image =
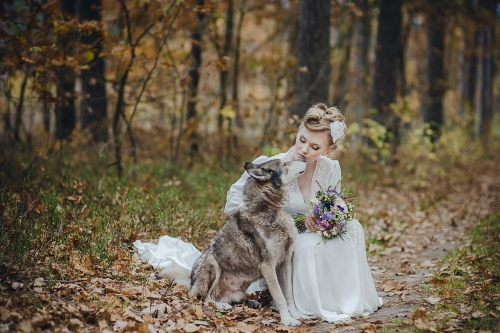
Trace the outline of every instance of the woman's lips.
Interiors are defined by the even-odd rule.
[[[305,159],[305,158],[302,154],[298,154],[299,158],[300,159],[306,160]]]

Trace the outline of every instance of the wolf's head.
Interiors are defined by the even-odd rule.
[[[286,190],[285,186],[305,172],[306,167],[306,163],[300,160],[296,161],[287,162],[277,159],[275,159],[258,165],[248,162],[244,163],[245,170],[251,177],[248,179],[244,189],[245,201],[247,207],[256,205],[265,208],[261,206],[279,207],[283,206]]]
[[[277,159],[276,159],[257,165],[246,161],[244,164],[245,169],[250,176],[261,182],[271,182],[276,187],[281,187],[282,185],[286,185],[304,173],[306,168],[306,163],[300,160],[287,162]]]

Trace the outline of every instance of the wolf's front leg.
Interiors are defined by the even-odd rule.
[[[285,297],[289,312],[292,317],[296,319],[308,319],[312,318],[311,316],[300,314],[296,309],[294,302],[292,283],[292,255],[288,255],[278,271],[281,276],[278,277],[281,284],[282,290]]]
[[[287,305],[287,302],[280,288],[276,273],[275,267],[268,263],[263,263],[261,266],[262,274],[267,284],[272,297],[280,314],[281,319],[281,323],[288,326],[296,326],[300,325],[300,322],[292,317],[289,312]]]

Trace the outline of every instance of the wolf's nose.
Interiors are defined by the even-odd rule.
[[[300,161],[305,162],[305,158],[300,158]]]

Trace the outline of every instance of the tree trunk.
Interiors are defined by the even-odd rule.
[[[75,103],[74,99],[75,79],[75,74],[72,68],[65,66],[60,66],[56,68],[56,75],[58,79],[57,90],[57,96],[59,100],[56,104],[55,108],[56,124],[56,139],[61,140],[66,139],[71,133],[75,127],[76,123]]]
[[[347,86],[346,81],[349,74],[349,65],[351,57],[354,32],[354,25],[349,23],[344,41],[340,46],[344,51],[343,59],[340,64],[338,77],[335,83],[334,93],[333,100],[333,105],[337,106],[341,110],[343,110],[346,104],[346,94],[352,87]]]
[[[66,139],[71,133],[75,127],[76,123],[76,117],[74,96],[75,80],[75,74],[72,68],[65,66],[59,66],[55,69],[57,80],[57,93],[58,101],[55,106],[56,124],[56,139],[61,140]],[[75,16],[75,5],[73,0],[60,0],[60,10],[64,16]],[[73,42],[68,36],[59,37],[58,43],[62,49],[68,52],[69,45]]]
[[[376,110],[373,116],[373,119],[386,127],[389,132],[393,134],[392,146],[394,151],[399,142],[399,126],[400,120],[395,114],[390,105],[396,102],[396,98],[398,91],[397,83],[400,60],[402,44],[401,42],[402,0],[379,0],[379,11],[376,54],[374,79],[371,105]]]
[[[496,0],[480,0],[479,5],[480,15],[484,18],[482,21],[482,26],[479,32],[482,45],[482,52],[480,60],[481,64],[481,87],[479,95],[479,106],[478,110],[479,120],[479,134],[484,145],[487,145],[492,132],[493,106],[493,84],[494,62],[493,56],[494,42],[494,33]]]
[[[201,10],[204,4],[204,0],[197,0],[198,8],[196,15],[196,26],[192,32],[192,47],[191,51],[192,65],[189,70],[189,75],[190,79],[188,91],[188,97],[186,119],[192,131],[188,139],[190,142],[190,155],[196,154],[198,152],[197,133],[196,107],[197,101],[198,87],[200,79],[200,71],[202,59],[202,53],[201,44],[202,40],[203,24],[205,16]]]
[[[238,93],[239,87],[238,80],[239,76],[240,54],[241,39],[242,27],[243,23],[246,12],[246,0],[241,0],[239,6],[239,18],[237,26],[236,35],[236,42],[234,54],[234,68],[233,72],[232,93],[232,102],[236,113],[234,123],[237,127],[241,127],[242,125],[241,115],[239,111],[239,100]]]
[[[473,121],[472,113],[475,108],[475,97],[477,74],[477,63],[478,59],[476,42],[478,38],[477,33],[476,3],[475,5],[476,0],[469,0],[467,3],[467,12],[463,29],[464,33],[464,65],[461,92],[462,97],[461,100],[461,104],[459,108],[459,114],[465,115],[468,121]],[[473,135],[473,131],[470,132],[471,136]]]
[[[354,44],[355,48],[353,56],[354,69],[352,79],[352,86],[356,95],[360,96],[357,98],[353,98],[353,120],[359,122],[363,118],[365,106],[363,101],[367,99],[368,92],[366,88],[366,82],[369,71],[369,64],[368,59],[371,30],[371,9],[368,0],[358,0],[357,4],[359,8],[363,13],[356,23],[354,30]]]
[[[16,109],[14,127],[14,138],[16,142],[20,142],[20,130],[22,122],[22,113],[23,109],[24,97],[26,89],[28,77],[29,76],[28,71],[28,69],[25,69],[25,74],[24,78],[22,82],[20,94],[18,103]]]
[[[310,106],[318,102],[327,102],[329,88],[331,67],[330,62],[330,20],[331,4],[330,0],[300,0],[299,6],[298,51],[298,70],[295,80],[295,106],[293,113],[301,118]]]
[[[228,0],[228,5],[226,13],[226,25],[224,42],[222,52],[222,56],[220,60],[225,68],[221,69],[220,76],[220,106],[219,110],[222,110],[227,103],[227,94],[228,76],[229,72],[227,69],[229,65],[229,55],[231,47],[231,42],[233,34],[234,16],[234,0]],[[219,126],[222,126],[223,117],[221,114],[219,117]]]
[[[80,36],[80,42],[92,46],[93,56],[89,52],[88,64],[89,68],[81,71],[81,77],[82,95],[80,109],[81,107],[81,120],[82,128],[91,130],[94,141],[108,141],[107,103],[105,87],[105,65],[104,58],[100,56],[103,48],[102,43],[102,36],[101,32],[97,30],[89,34],[85,33]],[[80,22],[87,21],[101,21],[100,9],[102,4],[100,0],[77,0],[77,7],[78,19]]]
[[[429,87],[427,94],[427,98],[423,108],[423,115],[424,123],[428,123],[432,131],[431,138],[433,142],[438,138],[440,129],[443,124],[443,102],[445,91],[444,53],[445,43],[445,12],[441,5],[437,4],[431,4],[430,13],[428,17],[428,49],[427,60],[428,66],[427,75]]]

